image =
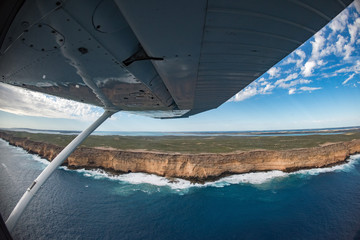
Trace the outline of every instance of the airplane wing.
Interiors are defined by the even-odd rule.
[[[169,118],[186,117],[205,111],[216,108],[240,91],[297,48],[318,31],[350,4],[353,0],[255,0],[249,1],[227,0],[86,0],[29,0],[23,1],[5,0],[0,7],[1,34],[0,39],[0,70],[1,82],[68,99],[100,106],[106,109],[131,111],[159,118]]]

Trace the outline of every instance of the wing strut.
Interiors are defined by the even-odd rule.
[[[41,173],[34,181],[26,191],[22,197],[13,210],[6,222],[6,225],[9,231],[11,232],[15,226],[19,218],[24,210],[31,200],[32,198],[42,185],[50,176],[67,158],[75,149],[78,146],[99,126],[115,112],[106,110],[101,117],[97,119],[94,123],[82,132],[61,151],[58,155]]]

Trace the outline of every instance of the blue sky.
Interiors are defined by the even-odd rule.
[[[123,112],[119,112],[101,126],[98,130],[115,131],[232,131],[255,130],[299,129],[355,126],[360,126],[360,1],[352,4],[331,22],[296,50],[247,87],[217,109],[196,115],[186,119],[159,120]],[[99,116],[103,110],[96,107],[30,91],[0,83],[0,127],[5,128],[17,127],[43,129],[74,130],[82,130]]]

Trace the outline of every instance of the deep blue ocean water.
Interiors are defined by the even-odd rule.
[[[360,155],[352,157],[349,163],[331,168],[306,170],[290,174],[274,171],[266,173],[254,173],[231,176],[205,185],[194,185],[184,180],[174,182],[152,175],[131,173],[119,176],[109,176],[101,171],[69,170],[63,167],[56,171],[37,194],[22,216],[12,234],[15,239],[200,239],[360,239]],[[9,145],[0,139],[0,211],[5,220],[26,189],[46,165],[46,161],[21,149]]]

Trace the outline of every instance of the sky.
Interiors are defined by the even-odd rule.
[[[360,126],[360,0],[352,4],[327,25],[306,42],[252,83],[216,109],[212,110],[184,119],[170,119],[166,120],[154,119],[125,112],[116,113],[97,129],[103,131],[233,131],[303,129]],[[97,107],[35,92],[0,83],[0,128],[23,128],[65,130],[83,130],[102,114],[103,110]]]

